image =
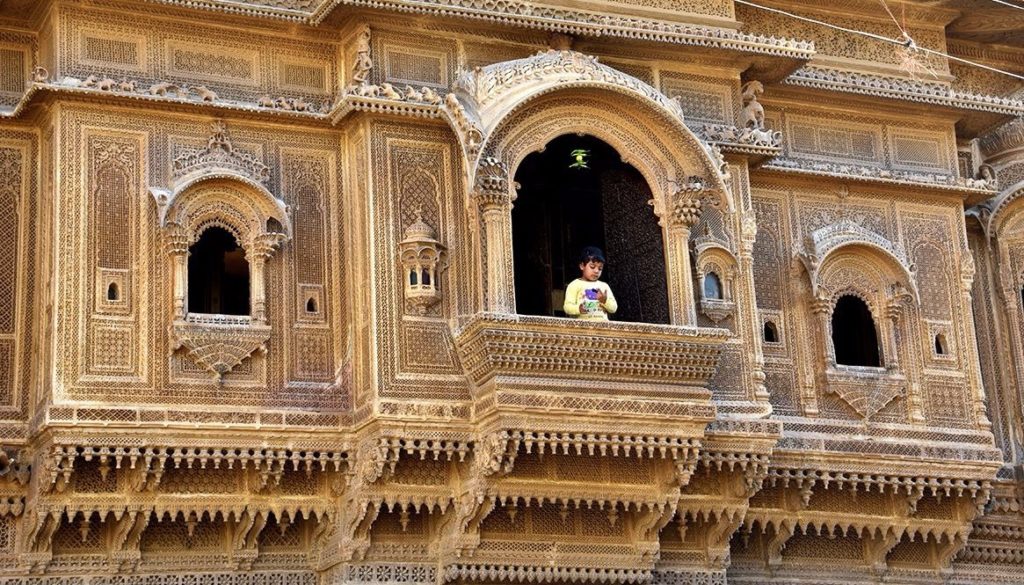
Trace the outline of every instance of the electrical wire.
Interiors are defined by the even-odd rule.
[[[843,27],[835,24],[796,14],[779,9],[757,4],[748,0],[734,0],[736,3],[779,14],[803,21],[848,33],[862,36],[879,41],[910,48],[956,61],[965,64],[1008,76],[1024,81],[1024,76],[951,55],[943,52],[916,45],[911,37],[905,33],[903,38],[892,38],[865,31]]]
[[[1024,10],[1024,6],[1016,4],[1011,3],[1005,0],[991,0],[992,2],[1020,10]]]

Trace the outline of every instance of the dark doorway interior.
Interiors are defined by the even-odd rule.
[[[865,302],[856,296],[844,295],[837,301],[832,317],[832,336],[837,364],[846,365],[880,367],[880,360],[877,333],[871,313]]]
[[[190,312],[199,313],[237,315],[248,315],[250,311],[250,279],[248,263],[244,255],[244,250],[240,247],[232,234],[220,227],[210,227],[204,231],[197,242],[190,247],[188,270],[188,307]]]
[[[606,143],[592,136],[565,135],[552,140],[543,151],[528,155],[514,175],[520,187],[512,215],[516,305],[519,314],[562,316],[562,299],[566,285],[579,276],[579,253],[586,245],[602,247],[608,261],[601,279],[609,283],[620,308],[611,318],[618,321],[670,323],[662,232],[649,202],[653,196],[642,175]]]

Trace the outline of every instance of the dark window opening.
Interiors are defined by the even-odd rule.
[[[250,311],[250,282],[249,267],[242,248],[238,244],[233,235],[222,228],[211,227],[204,231],[198,241],[190,247],[188,271],[189,284],[188,305],[190,312],[235,315],[248,315]]]
[[[618,321],[669,323],[668,293],[662,230],[649,203],[652,194],[643,176],[606,143],[592,136],[564,135],[553,140],[542,150],[526,157],[515,173],[515,180],[520,186],[512,216],[516,310],[519,314],[561,316],[564,291],[568,284],[580,276],[579,255],[585,246],[596,246],[604,250],[607,261],[601,280],[608,283],[618,301],[618,310],[611,318]]]
[[[315,298],[309,297],[306,303],[306,313],[317,313],[317,303]]]
[[[426,286],[431,284],[430,275],[428,271],[424,269],[421,273],[421,282]]]
[[[947,355],[947,350],[946,345],[947,345],[945,336],[940,333],[935,336],[934,342],[935,352],[938,355]]]
[[[881,363],[876,329],[870,310],[864,301],[854,295],[844,295],[837,301],[832,317],[832,338],[835,351],[836,363],[844,365],[880,367]]]
[[[418,274],[416,270],[411,270],[409,274],[409,283],[414,286],[418,284]]]
[[[272,217],[267,219],[266,224],[266,233],[284,233],[283,227],[279,220]]]
[[[778,331],[776,325],[770,321],[766,321],[763,326],[763,338],[765,342],[772,343],[778,343],[779,341]]]
[[[721,300],[723,297],[721,282],[718,276],[715,272],[708,272],[704,278],[704,298],[712,300]]]
[[[117,283],[112,282],[108,285],[106,297],[108,301],[115,301],[119,300],[119,289]]]

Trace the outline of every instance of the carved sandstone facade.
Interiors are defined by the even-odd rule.
[[[583,583],[733,584],[778,583],[1024,583],[1024,141],[1024,86],[1014,79],[911,48],[866,39],[727,0],[500,0],[3,0],[0,14],[0,583],[24,585]],[[916,45],[1019,73],[1024,72],[1024,11],[943,0],[895,2]],[[618,321],[589,323],[556,316],[579,225],[556,214],[558,198],[582,185],[600,192],[597,217],[621,309]],[[874,1],[763,0],[767,6],[895,38],[896,24]],[[575,159],[557,157],[577,140]]]

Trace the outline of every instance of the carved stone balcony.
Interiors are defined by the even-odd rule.
[[[468,319],[454,338],[465,370],[474,387],[475,419],[488,427],[493,422],[505,428],[540,428],[578,432],[600,432],[679,436],[702,436],[705,425],[716,416],[707,385],[716,368],[726,330],[633,323],[605,322],[482,313]]]
[[[170,326],[171,352],[184,348],[195,362],[211,372],[219,383],[224,375],[228,373],[256,351],[264,352],[271,335],[271,326],[254,321],[248,316],[200,314],[188,314],[185,320],[177,320]]]

